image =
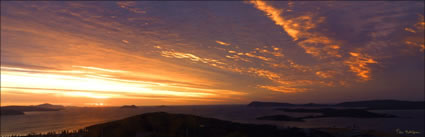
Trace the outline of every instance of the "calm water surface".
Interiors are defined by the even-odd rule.
[[[192,114],[206,117],[210,117],[244,123],[271,124],[283,127],[292,126],[303,128],[334,127],[346,128],[354,125],[361,129],[371,129],[389,132],[395,132],[396,128],[403,130],[413,130],[421,132],[417,137],[424,137],[424,110],[382,110],[373,112],[393,114],[399,116],[398,118],[375,118],[371,119],[351,118],[329,118],[309,119],[304,122],[287,122],[265,121],[256,120],[255,118],[261,116],[279,114],[284,114],[294,116],[298,116],[311,115],[304,113],[290,113],[274,110],[276,108],[258,108],[239,105],[230,105],[226,106],[180,106],[158,107],[140,107],[136,109],[123,109],[116,107],[92,108],[67,107],[65,110],[53,112],[29,112],[24,115],[14,116],[1,116],[1,136],[16,135],[21,135],[31,133],[41,133],[50,131],[69,130],[73,130],[82,128],[96,124],[124,118],[148,112],[155,112],[160,111],[174,113]]]

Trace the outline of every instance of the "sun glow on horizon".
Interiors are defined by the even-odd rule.
[[[165,83],[160,83],[114,78],[114,73],[127,73],[127,71],[81,66],[77,67],[89,70],[78,70],[60,71],[62,73],[57,73],[58,71],[29,69],[10,67],[2,67],[1,84],[2,82],[2,92],[17,91],[28,93],[44,93],[55,94],[60,96],[92,98],[97,99],[122,98],[132,99],[155,98],[169,98],[171,97],[175,99],[184,98],[196,98],[200,99],[209,98],[220,98],[228,93],[217,93],[215,89],[206,89],[191,87],[180,87],[180,90],[171,90],[179,87]],[[228,95],[243,95],[236,92],[229,91]],[[107,75],[96,71],[111,72]],[[72,73],[74,72],[82,72],[80,73]]]

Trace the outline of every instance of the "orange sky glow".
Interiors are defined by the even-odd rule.
[[[165,2],[161,4],[147,1],[135,2],[29,2],[1,2],[1,105],[29,105],[47,103],[80,106],[115,106],[128,104],[145,105],[241,104],[256,100],[306,103],[311,102],[335,102],[343,100],[355,100],[381,98],[411,99],[416,100],[424,94],[423,77],[424,63],[424,6],[415,2],[389,3],[399,5],[398,14],[381,15],[387,10],[380,2],[359,3],[345,2],[336,2],[248,1],[216,2]],[[355,13],[348,12],[350,8],[363,8]],[[343,17],[335,13],[344,13]]]

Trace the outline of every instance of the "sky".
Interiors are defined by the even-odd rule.
[[[133,1],[129,2],[105,1],[90,2],[78,1],[33,1],[29,2],[1,1],[1,105],[28,105],[44,103],[60,104],[74,106],[116,106],[129,104],[142,105],[195,105],[218,104],[244,104],[255,100],[300,103],[335,103],[345,101],[381,99],[424,100],[424,27],[424,1],[241,1],[209,1],[173,2]]]

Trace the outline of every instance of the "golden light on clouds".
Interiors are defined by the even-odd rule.
[[[339,58],[343,56],[339,52],[340,47],[337,42],[333,41],[331,38],[327,37],[322,34],[315,32],[310,31],[315,28],[319,24],[324,22],[324,17],[318,17],[318,19],[314,19],[312,14],[308,14],[301,16],[290,18],[285,18],[283,11],[283,9],[279,9],[272,6],[268,4],[264,1],[249,1],[258,9],[266,13],[269,18],[274,21],[276,25],[281,26],[286,33],[295,41],[297,41],[298,45],[304,49],[306,53],[319,58],[330,58],[328,57]]]
[[[332,39],[321,34],[310,30],[315,28],[318,23],[324,23],[324,17],[320,17],[314,21],[312,14],[308,14],[304,16],[295,17],[291,19],[284,19],[283,9],[277,9],[263,1],[251,1],[251,3],[255,5],[256,8],[266,13],[266,15],[278,25],[282,27],[294,41],[298,41],[297,45],[301,47],[306,51],[304,52],[320,59],[335,58],[337,59],[343,56],[340,50],[341,48],[340,44]],[[359,77],[363,80],[369,80],[370,78],[371,69],[368,66],[368,64],[374,64],[379,63],[364,53],[361,56],[361,53],[349,52],[348,55],[352,57],[350,57],[344,61],[345,65],[349,66],[350,71],[354,72]],[[314,73],[319,77],[324,78],[329,78],[334,76],[330,73],[327,73],[318,71]],[[295,67],[300,65],[290,63]],[[410,44],[413,42],[405,42]],[[336,71],[332,71],[333,75]]]
[[[299,34],[300,34],[299,30],[293,28],[299,26],[295,24],[294,24],[292,20],[286,20],[282,15],[283,10],[281,9],[274,8],[273,6],[267,4],[266,2],[262,1],[250,1],[251,3],[255,5],[255,7],[264,12],[268,15],[268,17],[276,23],[276,25],[282,26],[285,31],[295,40],[298,40],[299,38]]]
[[[273,91],[285,93],[292,93],[303,92],[307,90],[303,88],[294,88],[282,86],[261,86],[260,84],[259,88],[262,88]]]
[[[349,67],[352,72],[353,72],[363,80],[369,80],[370,78],[371,69],[367,66],[370,64],[374,64],[378,63],[378,62],[374,60],[374,59],[367,55],[356,52],[350,52],[351,57],[343,63],[346,63]]]

